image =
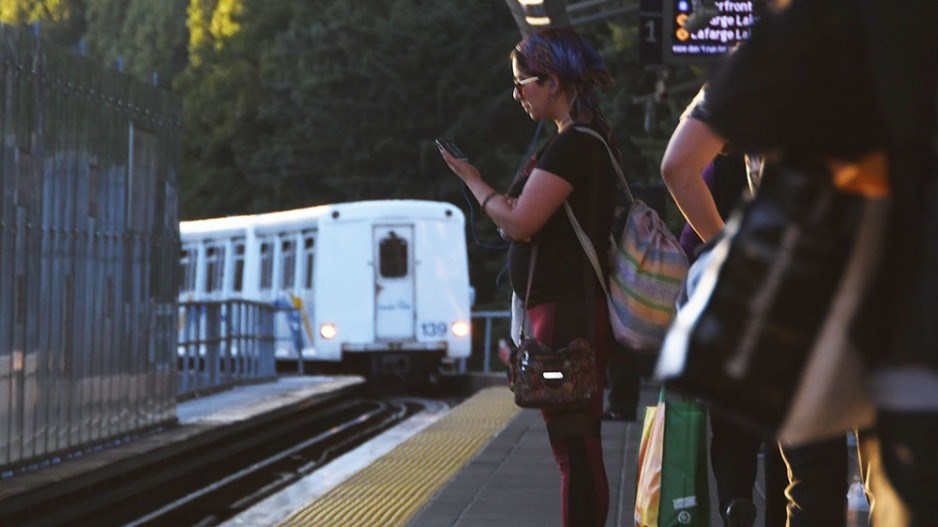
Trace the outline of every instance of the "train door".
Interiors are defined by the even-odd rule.
[[[415,311],[414,307],[415,291],[413,257],[413,242],[414,230],[412,225],[402,225],[385,224],[373,226],[373,240],[375,268],[375,339],[379,341],[396,340],[415,340]]]
[[[305,230],[302,234],[301,273],[301,283],[299,289],[299,297],[301,300],[305,311],[303,314],[303,326],[308,342],[309,347],[313,347],[312,323],[315,319],[314,284],[314,277],[316,254],[316,230]]]
[[[285,233],[278,236],[279,251],[275,259],[274,281],[278,281],[275,288],[274,301],[291,305],[296,282],[296,242],[294,233]],[[293,310],[279,311],[275,318],[275,333],[277,341],[275,347],[280,353],[293,358],[299,358],[302,351],[302,341],[298,320]]]

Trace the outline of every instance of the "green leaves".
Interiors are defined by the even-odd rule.
[[[83,39],[89,56],[109,65],[122,58],[126,72],[148,82],[156,71],[161,86],[175,91],[184,103],[185,127],[183,169],[179,178],[180,212],[184,219],[285,209],[331,202],[388,198],[434,199],[453,202],[469,212],[458,180],[442,162],[433,141],[440,136],[456,141],[495,188],[506,189],[536,127],[512,99],[509,52],[521,36],[503,0],[301,0],[16,0],[0,3],[0,20],[24,23],[42,19],[44,35],[71,48]],[[588,27],[588,38],[600,49],[617,82],[615,89],[599,95],[623,153],[623,165],[630,176],[656,182],[658,161],[647,154],[664,145],[665,137],[647,138],[643,128],[644,109],[632,99],[652,91],[656,72],[636,63],[636,30],[628,19]],[[470,247],[474,278],[482,301],[490,297],[503,254]],[[477,217],[476,229],[486,240],[497,240],[491,222]],[[675,118],[662,106],[663,121]],[[630,139],[644,138],[637,149]]]
[[[512,168],[494,152],[502,139],[522,150],[530,126],[519,112],[511,112],[508,53],[518,35],[509,14],[499,2],[430,2],[419,0],[379,0],[368,2],[324,1],[273,6],[254,0],[244,0],[242,30],[231,36],[224,47],[202,55],[202,62],[190,66],[176,86],[185,97],[191,145],[187,147],[186,162],[219,175],[240,172],[256,198],[247,210],[263,207],[286,208],[335,201],[399,197],[461,200],[458,183],[440,160],[432,141],[443,134],[455,138],[471,152],[476,163],[505,182]],[[217,183],[217,178],[202,172],[189,182],[196,187]],[[209,211],[200,205],[198,215],[245,211],[240,209]],[[207,159],[222,163],[214,168],[203,163]],[[226,149],[230,155],[225,161],[217,153]]]
[[[188,61],[187,48],[188,35],[185,24],[188,0],[163,0],[156,2],[149,0],[130,0],[119,2],[111,0],[83,0],[88,3],[85,12],[87,28],[84,38],[89,56],[108,64],[114,65],[119,59],[123,62],[125,72],[147,82],[151,82],[154,72],[161,86],[169,89],[172,85],[172,79],[184,69]]]

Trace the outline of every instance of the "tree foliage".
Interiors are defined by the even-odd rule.
[[[185,98],[190,131],[186,159],[192,163],[189,173],[197,175],[188,191],[198,196],[199,210],[185,212],[199,215],[248,210],[268,210],[336,201],[396,197],[441,199],[458,197],[458,185],[445,172],[432,140],[445,135],[458,140],[480,165],[504,173],[503,150],[491,145],[523,145],[524,137],[509,131],[527,126],[520,114],[510,111],[510,75],[506,54],[518,34],[506,9],[486,9],[475,2],[431,2],[423,0],[379,0],[368,2],[323,1],[273,5],[255,0],[245,0],[241,7],[241,30],[218,45],[216,34],[197,29],[190,11],[190,31],[201,43],[189,53],[200,55],[176,85]],[[234,200],[214,201],[208,194],[217,190],[219,181],[234,181],[246,190]],[[208,18],[203,11],[196,22],[203,25]]]
[[[87,30],[85,38],[88,54],[107,64],[115,64],[120,60],[126,72],[146,81],[152,81],[154,74],[160,85],[169,88],[173,78],[187,66],[187,45],[188,35],[184,23],[188,0],[130,0],[119,2],[111,0],[85,0],[89,3],[86,10]]]
[[[0,0],[0,22],[11,25],[19,25],[40,23],[43,36],[51,40],[69,47],[76,43],[86,31],[84,14],[85,10],[85,0]]]
[[[182,184],[182,213],[191,217],[282,209],[339,201],[388,198],[441,199],[466,207],[458,182],[441,161],[433,142],[438,137],[454,138],[492,182],[505,187],[534,128],[512,100],[508,52],[519,37],[508,10],[496,0],[480,2],[432,2],[424,0],[378,0],[367,2],[328,0],[284,4],[245,0],[233,22],[241,26],[237,33],[222,37],[210,30],[211,10],[190,8],[190,57],[197,56],[175,85],[184,98],[187,118],[186,179]],[[472,247],[474,280],[491,284],[503,258],[500,253],[487,254]]]
[[[440,136],[455,140],[496,188],[506,188],[536,127],[511,98],[511,73],[507,54],[520,35],[503,0],[370,0],[362,3],[345,0],[1,0],[0,21],[23,24],[42,21],[44,36],[112,66],[120,60],[126,72],[148,82],[156,75],[161,85],[176,91],[183,101],[185,117],[184,164],[179,183],[181,215],[186,219],[284,209],[340,201],[388,198],[412,198],[450,201],[469,211],[458,181],[443,164],[432,141]],[[655,149],[663,147],[667,133],[647,133],[644,108],[633,97],[653,91],[656,71],[636,64],[636,28],[628,19],[596,24],[585,29],[589,39],[599,47],[618,85],[600,98],[623,154],[623,167],[633,179],[658,182]],[[473,277],[483,299],[491,297],[495,274],[502,265],[503,254],[470,246]],[[654,128],[669,131],[678,104],[659,104]],[[494,239],[491,223],[476,216],[475,229]]]

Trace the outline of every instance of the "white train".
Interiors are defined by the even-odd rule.
[[[463,213],[449,203],[411,200],[389,200],[337,204],[270,213],[181,222],[181,270],[180,301],[204,301],[236,298],[298,306],[302,321],[291,329],[286,316],[278,318],[276,332],[278,360],[324,361],[353,363],[368,368],[372,373],[433,374],[438,365],[469,356],[471,348],[470,308],[473,292],[469,284]]]

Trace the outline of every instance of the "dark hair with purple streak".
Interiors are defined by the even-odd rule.
[[[599,106],[598,101],[593,93],[594,86],[604,89],[613,86],[614,81],[598,52],[580,35],[574,29],[567,27],[546,30],[529,35],[517,44],[511,54],[511,58],[516,61],[520,70],[531,76],[539,76],[556,75],[560,84],[560,89],[569,94],[571,102],[571,117],[575,123],[592,124],[601,130],[618,158],[619,153],[609,125]]]

